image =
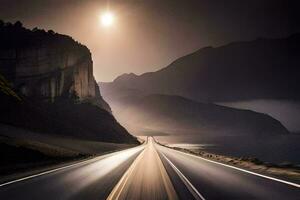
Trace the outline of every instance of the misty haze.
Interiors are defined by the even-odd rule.
[[[0,7],[0,199],[86,200],[90,199],[125,200],[230,199],[295,200],[300,198],[300,26],[298,19],[300,6],[296,1],[273,0],[230,1],[198,0],[154,0],[150,1],[130,0],[42,0],[1,0]]]

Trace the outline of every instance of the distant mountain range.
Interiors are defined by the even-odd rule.
[[[118,77],[111,83],[99,83],[104,97],[110,104],[118,120],[128,128],[136,128],[137,132],[145,130],[158,130],[168,132],[172,134],[184,134],[188,132],[216,135],[222,134],[261,135],[268,135],[288,133],[287,129],[278,121],[264,114],[247,110],[232,109],[228,107],[214,105],[214,103],[223,102],[246,101],[254,99],[300,100],[300,82],[300,34],[296,34],[287,38],[277,39],[259,39],[247,42],[236,42],[220,47],[206,47],[191,54],[178,59],[168,66],[158,71],[146,73],[141,75],[125,74]]]
[[[287,129],[278,121],[267,115],[247,110],[242,110],[220,106],[213,104],[201,103],[178,96],[160,95],[150,95],[139,98],[135,98],[130,101],[128,99],[116,107],[114,111],[119,121],[132,132],[138,135],[147,133],[148,132],[158,135],[170,134],[171,135],[193,135],[212,136],[216,137],[221,136],[268,136],[284,134],[288,133]]]
[[[108,99],[115,99],[123,96],[132,95],[164,94],[169,95],[177,95],[202,102],[215,102],[234,101],[254,99],[287,99],[300,100],[300,86],[299,82],[300,76],[300,34],[296,34],[287,38],[279,39],[258,39],[254,41],[244,42],[237,42],[216,48],[208,47],[199,50],[191,54],[178,59],[168,66],[158,71],[146,73],[139,76],[132,74],[125,74],[117,78],[112,83],[101,83],[102,91],[103,95]]]

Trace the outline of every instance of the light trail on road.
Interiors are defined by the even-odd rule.
[[[48,200],[52,199],[67,200],[75,200],[79,199],[90,200],[108,199],[109,200],[155,200],[168,199],[172,200],[181,199],[199,199],[203,200],[226,199],[248,199],[297,200],[300,196],[300,190],[297,183],[288,183],[284,180],[280,180],[249,172],[219,163],[188,154],[162,146],[155,142],[154,138],[149,138],[146,143],[137,147],[109,154],[68,166],[52,170],[28,177],[9,182],[0,186],[0,199],[21,200],[32,200],[39,199]]]

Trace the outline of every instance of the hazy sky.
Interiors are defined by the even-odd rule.
[[[84,44],[92,51],[94,63],[94,75],[98,81],[110,81],[120,74],[132,72],[139,74],[144,72],[157,70],[164,67],[175,59],[207,45],[216,46],[239,40],[250,40],[260,37],[283,37],[300,30],[296,20],[296,14],[299,10],[297,5],[290,3],[293,1],[281,0],[182,0],[113,0],[109,1],[99,0],[0,0],[0,19],[13,22],[20,19],[27,28],[36,27],[53,30],[60,33],[67,34]],[[100,25],[99,16],[107,7],[108,2],[111,12],[115,13],[116,19],[115,24],[109,28],[105,28]]]

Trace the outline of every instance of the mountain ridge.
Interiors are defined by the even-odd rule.
[[[173,135],[189,134],[193,135],[214,137],[235,135],[240,136],[260,137],[276,135],[289,134],[289,131],[277,120],[265,114],[255,112],[248,110],[243,110],[226,107],[208,103],[201,103],[179,96],[175,96],[156,94],[125,100],[118,104],[113,104],[112,102],[113,111],[120,122],[126,127],[134,133],[139,134],[139,132],[150,130],[153,132],[169,133]]]
[[[130,80],[122,81],[119,77],[110,83],[100,83],[103,87],[103,93],[110,92],[114,90],[122,95],[122,91],[127,89],[134,90],[140,90],[147,94],[152,94],[159,93],[169,95],[179,95],[202,102],[238,101],[239,100],[263,98],[290,99],[300,99],[298,94],[299,88],[297,81],[300,77],[300,71],[299,67],[300,59],[300,34],[295,34],[287,38],[273,39],[259,39],[252,41],[231,43],[220,47],[214,47],[203,48],[195,52],[176,60],[166,67],[155,72],[151,72],[145,73],[136,77],[130,77]],[[110,94],[105,94],[108,98]]]

